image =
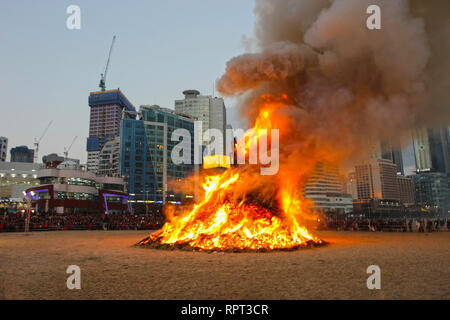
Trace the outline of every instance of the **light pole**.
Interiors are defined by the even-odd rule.
[[[29,196],[24,192],[25,196],[27,200],[27,212],[25,221],[25,225],[24,232],[27,233],[29,232],[29,228],[31,211],[31,207],[32,197],[33,197],[35,193],[32,191],[30,191]]]

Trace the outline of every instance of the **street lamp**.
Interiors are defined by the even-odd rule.
[[[27,233],[29,232],[29,228],[31,212],[31,207],[32,197],[36,194],[32,191],[30,191],[29,196],[24,191],[23,193],[27,200],[27,212],[26,216],[24,232]]]

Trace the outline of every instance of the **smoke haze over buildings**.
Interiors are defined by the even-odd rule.
[[[450,47],[447,39],[450,27],[448,16],[449,1],[329,0],[256,0],[255,13],[256,17],[255,38],[247,42],[255,47],[251,52],[233,58],[227,63],[226,72],[218,81],[217,87],[222,94],[239,98],[240,111],[248,119],[251,127],[261,110],[260,97],[266,94],[281,96],[284,92],[290,98],[276,109],[276,113],[288,121],[281,130],[285,132],[280,143],[286,158],[305,161],[309,158],[327,160],[356,158],[363,151],[367,151],[368,141],[399,136],[418,126],[447,125],[450,119],[449,96],[449,65]],[[367,7],[373,3],[381,7],[381,30],[370,30],[366,27]]]

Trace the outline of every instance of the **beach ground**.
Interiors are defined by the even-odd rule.
[[[60,232],[0,233],[0,299],[256,299],[450,299],[450,232],[418,233],[319,232],[315,234],[329,242],[329,246],[286,252],[252,253],[217,253],[159,250],[133,247],[134,244],[148,235],[149,231],[64,231]],[[69,265],[78,265],[81,270],[81,290],[69,290],[66,285],[67,275],[66,270]],[[366,285],[367,269],[371,265],[378,265],[381,270],[381,290],[369,290]]]

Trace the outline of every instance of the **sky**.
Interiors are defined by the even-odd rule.
[[[243,37],[252,37],[254,23],[253,0],[145,0],[122,1],[116,0],[43,0],[39,1],[1,0],[0,5],[0,135],[8,138],[8,149],[22,144],[34,149],[34,139],[40,137],[50,120],[54,121],[40,144],[39,163],[44,155],[51,153],[63,154],[65,148],[77,137],[68,155],[86,162],[86,139],[88,135],[89,115],[88,97],[90,92],[99,90],[98,86],[105,64],[113,35],[117,35],[106,82],[107,89],[119,88],[137,108],[144,104],[156,104],[162,107],[173,108],[175,99],[183,98],[182,91],[186,89],[196,89],[207,96],[212,94],[214,81],[222,75],[229,59],[244,52]],[[81,30],[69,30],[66,26],[67,15],[66,10],[69,5],[78,5],[81,10]],[[226,99],[227,115],[232,125],[237,118],[232,100]]]

